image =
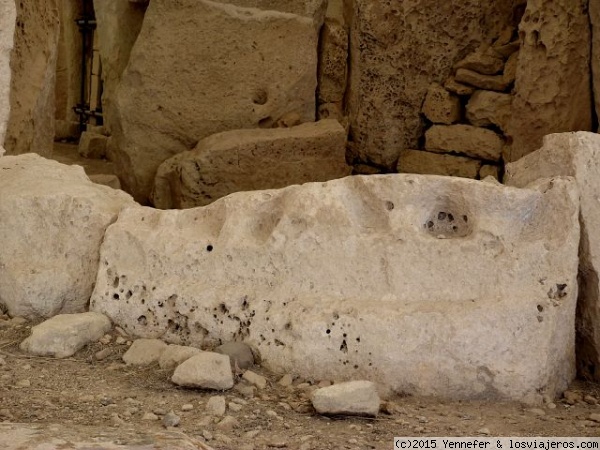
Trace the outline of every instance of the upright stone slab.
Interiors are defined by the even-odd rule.
[[[0,157],[4,153],[3,146],[6,130],[10,112],[10,88],[11,82],[10,55],[14,44],[14,32],[16,17],[16,6],[14,0],[0,0]]]
[[[122,75],[129,60],[131,51],[141,29],[147,4],[120,0],[102,0],[94,2],[94,9],[97,26],[98,45],[102,63],[103,90],[102,103],[104,122],[110,133],[112,125],[117,119],[118,111],[115,111],[115,95]]]
[[[47,156],[51,154],[54,137],[54,131],[56,64],[60,29],[58,7],[58,0],[28,0],[16,2],[17,10],[17,25],[15,29],[14,46],[11,56],[11,91],[10,95],[11,109],[4,145],[8,154],[20,154],[34,152]]]
[[[600,382],[600,283],[598,275],[600,268],[600,206],[598,202],[600,197],[600,135],[590,133],[572,133],[554,134],[545,137],[542,148],[507,166],[505,180],[508,185],[522,186],[538,178],[561,175],[574,176],[579,185],[581,193],[581,228],[582,232],[580,250],[580,290],[577,325],[578,335],[578,365],[580,374]]]
[[[235,193],[203,208],[163,211],[146,208],[127,208],[106,233],[101,252],[100,269],[91,304],[93,310],[103,312],[132,335],[163,338],[171,342],[209,346],[225,341],[244,341],[260,354],[262,364],[278,373],[293,373],[305,378],[347,380],[369,378],[385,390],[457,398],[498,398],[536,401],[565,389],[574,376],[574,342],[579,230],[578,190],[572,178],[545,179],[527,189],[510,188],[497,184],[448,177],[397,175],[354,177],[275,190]]]
[[[324,2],[292,2],[240,1],[241,5],[207,0],[153,0],[147,9],[141,32],[132,50],[129,63],[122,77],[116,100],[120,122],[113,129],[116,147],[108,150],[116,159],[116,168],[125,188],[142,202],[147,203],[157,168],[162,162],[180,152],[192,149],[198,141],[217,132],[251,128],[269,128],[286,115],[295,114],[301,122],[314,121],[317,70],[318,23],[311,17],[275,10],[280,2],[295,9]]]
[[[313,181],[325,181],[350,175],[351,169],[346,163],[345,157],[346,145],[346,131],[336,120],[324,120],[314,123],[307,123],[295,127],[263,130],[237,130],[215,134],[201,141],[194,150],[181,153],[164,162],[158,169],[153,194],[153,205],[161,209],[186,208],[205,205],[234,192],[278,188]]]
[[[546,134],[568,131],[591,131],[592,121],[592,99],[590,87],[590,20],[587,9],[588,1],[560,0],[549,1],[543,0],[528,0],[525,14],[520,26],[520,32],[522,43],[518,58],[515,91],[509,132],[513,140],[512,149],[508,157],[509,161],[516,161],[521,157],[537,149],[542,145],[542,139]]]
[[[588,6],[592,30],[592,57],[591,61],[592,65],[592,81],[595,99],[595,108],[596,116],[600,118],[600,2],[594,1],[590,1]]]
[[[443,83],[451,74],[453,64],[482,43],[498,35],[510,20],[513,10],[513,0],[505,0],[490,2],[441,2],[437,0],[394,0],[385,2],[368,0],[353,0],[348,2],[352,19],[350,42],[350,84],[348,97],[351,129],[352,157],[360,161],[392,169],[395,164],[401,150],[417,148],[424,129],[424,122],[420,114],[422,105],[429,86],[433,83]]]
[[[99,248],[106,228],[114,221],[123,206],[133,204],[131,198],[123,192],[91,183],[80,166],[66,166],[32,154],[17,156],[7,156],[0,158],[0,258],[0,302],[12,316],[24,316],[29,318],[50,317],[60,313],[71,313],[84,311],[89,300],[98,269]]]

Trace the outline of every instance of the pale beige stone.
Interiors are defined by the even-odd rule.
[[[195,347],[175,345],[168,345],[161,353],[158,361],[159,365],[162,369],[173,369],[188,359],[200,353],[202,351]]]
[[[600,135],[586,132],[547,135],[544,139],[542,148],[507,166],[505,180],[508,185],[521,186],[541,177],[551,177],[565,175],[575,177],[581,192],[581,236],[579,273],[581,278],[577,321],[578,341],[577,355],[580,374],[595,380],[600,381],[600,284],[598,274],[600,267],[600,208],[598,200],[600,196]],[[556,292],[549,290],[549,297]]]
[[[321,33],[321,38],[319,55],[318,88],[318,98],[319,104],[326,103],[336,103],[342,101],[346,90],[347,74],[348,46],[348,33],[344,26],[336,21],[327,19],[324,24]]]
[[[464,55],[496,36],[512,20],[513,0],[503,0],[488,2],[441,2],[437,0],[414,0],[387,2],[368,0],[351,0],[346,3],[348,16],[352,18],[350,25],[350,74],[347,106],[350,118],[350,133],[352,145],[351,163],[367,163],[391,170],[395,167],[400,150],[419,148],[419,141],[423,135],[425,123],[420,113],[426,93],[431,83],[444,81],[451,73],[453,64]]]
[[[512,111],[511,107],[513,98],[511,94],[506,94],[490,91],[478,90],[471,97],[466,107],[466,118],[473,126],[483,127],[493,125],[497,126],[504,133],[508,132],[508,127]]]
[[[110,187],[114,189],[121,189],[120,181],[116,175],[110,174],[97,174],[93,175],[89,175],[89,179],[93,182],[97,184],[104,185]]]
[[[141,29],[147,5],[134,2],[119,0],[95,0],[94,9],[97,26],[96,30],[98,46],[102,64],[103,89],[102,100],[103,117],[105,125],[110,133],[117,118],[118,111],[115,103],[116,92],[125,68],[129,61],[130,54]]]
[[[176,4],[168,0],[153,0],[148,6],[141,31],[131,52],[129,63],[122,76],[115,104],[119,111],[119,126],[113,127],[114,144],[109,151],[115,160],[116,170],[124,188],[141,202],[148,202],[156,171],[162,162],[180,152],[192,149],[198,141],[213,134],[229,130],[271,127],[287,114],[296,113],[300,122],[314,121],[316,108],[318,25],[313,18],[274,10],[266,1],[239,1],[241,5],[207,0],[180,0]],[[295,9],[322,2],[279,2]],[[247,5],[264,5],[267,9],[243,7]]]
[[[587,2],[568,0],[557,0],[549,2],[545,0],[529,0],[520,28],[522,44],[519,53],[515,87],[515,94],[510,132],[513,142],[509,161],[516,161],[521,157],[541,147],[543,136],[552,133],[583,130],[588,132],[592,126],[592,99],[590,77],[590,18],[587,11]]]
[[[106,156],[107,142],[108,138],[101,134],[85,131],[81,135],[78,147],[78,151],[79,155],[85,158],[96,159],[100,159]]]
[[[509,398],[529,402],[562,391],[574,377],[574,335],[579,237],[577,189],[574,180],[558,177],[521,189],[459,178],[396,174],[345,178],[324,183],[310,183],[285,189],[231,194],[204,208],[165,211],[139,207],[126,209],[106,232],[100,258],[101,264],[90,309],[107,314],[115,323],[137,336],[159,335],[170,342],[200,343],[207,348],[220,342],[242,339],[260,354],[262,366],[276,373],[292,373],[304,379],[348,381],[367,378],[388,391],[459,398]],[[550,289],[565,284],[556,299],[547,297]],[[114,300],[122,287],[132,297]],[[124,282],[116,289],[113,284],[116,276]],[[403,342],[392,347],[381,342]],[[157,306],[168,297],[171,303]],[[227,356],[222,364],[230,369]]]
[[[86,345],[98,340],[111,329],[111,321],[104,315],[94,312],[88,312],[77,314],[62,314],[53,317],[32,328],[31,335],[21,343],[20,349],[30,354],[40,356],[52,356],[58,358],[70,357]]]
[[[210,352],[203,352],[186,360],[176,368],[171,379],[173,383],[181,386],[208,389],[223,390],[232,388],[234,384],[233,377],[228,356]]]
[[[461,118],[461,107],[459,98],[438,84],[432,84],[427,92],[423,106],[422,111],[426,118],[434,123],[441,124],[452,124],[458,122]]]
[[[346,130],[335,120],[325,120],[320,122],[303,124],[296,127],[261,130],[239,130],[219,133],[202,140],[193,151],[181,153],[163,163],[158,169],[152,199],[155,206],[162,209],[177,208],[188,208],[207,204],[234,192],[285,187],[291,184],[328,180],[348,176],[352,170],[345,161],[346,143]]]
[[[74,122],[63,120],[56,120],[55,123],[55,136],[54,134],[55,141],[71,140],[71,141],[79,139],[80,133],[79,126],[79,122]]]
[[[60,29],[57,0],[31,0],[16,2],[18,25],[15,29],[14,42],[10,66],[12,71],[10,100],[11,108],[4,144],[7,154],[15,155],[32,152],[47,156],[51,155],[54,138],[54,128],[55,100],[54,91],[55,87],[58,41]]]
[[[60,313],[80,312],[86,309],[95,280],[99,262],[99,249],[105,230],[115,219],[124,206],[133,204],[132,199],[126,193],[91,183],[80,166],[66,166],[32,154],[17,156],[5,156],[0,159],[0,214],[2,225],[0,229],[0,300],[12,316],[22,316],[30,318],[50,317]]]
[[[437,175],[452,176],[475,179],[481,166],[481,161],[463,157],[451,155],[435,153],[419,150],[405,150],[401,152],[397,168],[398,173],[432,174]]]
[[[495,75],[501,72],[504,67],[504,63],[503,59],[482,51],[478,51],[468,55],[468,56],[454,65],[454,69],[466,69],[474,71],[483,75]]]
[[[163,352],[165,352],[168,346],[161,339],[137,339],[132,344],[128,350],[123,355],[122,359],[126,364],[140,366],[158,363]]]
[[[14,31],[16,19],[16,6],[14,0],[0,0],[0,150],[3,145],[8,121],[10,114],[10,94],[11,80],[10,57],[14,44]],[[4,151],[2,148],[0,157]]]
[[[438,152],[452,152],[461,153],[471,157],[476,158],[493,161],[498,161],[501,157],[504,144],[502,137],[490,130],[469,125],[464,125],[460,124],[447,126],[443,125],[435,125],[428,129],[425,135],[425,149],[429,151]]]
[[[518,66],[519,52],[517,51],[511,55],[508,59],[504,70],[503,77],[505,82],[511,84],[515,82],[516,78],[516,74]]]
[[[456,81],[470,85],[476,88],[501,92],[506,90],[510,84],[504,77],[503,75],[483,75],[471,70],[465,69],[457,69],[455,76]]]
[[[313,394],[312,403],[315,409],[319,414],[338,415],[353,415],[376,416],[379,412],[381,402],[375,384],[369,381],[351,381],[317,389]]]

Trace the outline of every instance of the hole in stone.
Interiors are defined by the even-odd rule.
[[[273,123],[273,119],[270,117],[266,117],[260,120],[259,119],[258,126],[261,128],[271,128]]]
[[[542,305],[537,305],[537,309],[539,312],[543,312],[544,309]]]
[[[143,316],[139,316],[137,320],[140,325],[145,326],[147,325],[147,320],[146,316],[142,315]]]
[[[116,289],[119,285],[119,277],[115,277],[113,281],[113,287]]]
[[[209,244],[206,248],[206,249],[208,252],[212,252],[213,250],[213,245],[211,245]]]
[[[389,201],[386,201],[386,209],[389,211],[393,210],[395,206],[393,202]]]
[[[113,294],[113,299],[118,300],[120,299],[118,298],[120,298],[118,293],[114,293],[116,294]]]
[[[264,89],[259,89],[255,91],[255,92],[252,99],[253,103],[259,105],[263,105],[267,103],[268,97],[267,93]]]
[[[542,320],[544,320],[542,316],[537,316],[538,323],[539,321],[540,323],[544,321]]]
[[[344,353],[348,353],[348,350],[346,340],[343,340],[343,341],[340,347],[340,351],[342,351]]]
[[[445,212],[439,212],[438,215],[438,220],[445,220],[447,215]]]
[[[326,334],[330,334],[331,332],[330,328],[329,330],[328,328],[326,331]]]

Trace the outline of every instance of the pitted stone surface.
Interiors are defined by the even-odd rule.
[[[521,187],[539,178],[563,175],[575,177],[581,192],[581,216],[580,275],[581,279],[577,321],[578,341],[577,355],[580,374],[600,382],[600,283],[598,277],[600,270],[600,207],[598,201],[600,197],[600,185],[598,181],[600,173],[600,135],[592,133],[578,132],[546,135],[542,148],[522,158],[516,162],[506,166],[505,182],[510,185]],[[561,291],[555,287],[548,295],[554,297],[560,297]]]
[[[128,208],[107,232],[101,252],[101,264],[91,309],[105,313],[115,322],[137,336],[159,336],[170,342],[210,346],[225,341],[245,341],[260,353],[262,365],[278,373],[293,373],[306,378],[347,380],[367,377],[389,390],[462,398],[506,398],[535,401],[564,389],[574,374],[574,321],[577,292],[578,194],[574,180],[562,178],[542,181],[527,189],[508,188],[495,183],[435,176],[391,175],[354,177],[275,190],[232,194],[206,207],[180,211],[162,211],[145,208]],[[128,299],[115,298],[114,280],[126,280],[119,286],[132,293]],[[433,234],[427,225],[434,217],[440,224]],[[548,291],[562,285],[561,294],[549,298]],[[382,346],[381,342],[403,342],[402,346]]]
[[[87,306],[97,274],[100,243],[103,239],[105,230],[115,219],[124,205],[134,205],[131,197],[123,192],[92,183],[87,177],[81,167],[63,165],[32,154],[17,156],[5,156],[0,159],[0,218],[0,303],[4,305],[12,316],[22,316],[30,318],[49,317],[61,313],[82,312]]]
[[[116,157],[117,173],[125,188],[142,202],[148,201],[156,171],[162,162],[180,152],[192,149],[199,140],[216,133],[230,130],[254,128],[270,128],[286,115],[295,114],[300,122],[315,121],[316,104],[318,24],[313,17],[283,12],[263,1],[217,2],[206,0],[153,0],[148,6],[141,31],[131,53],[129,63],[123,74],[116,98],[116,107],[119,112],[119,125],[113,127],[114,145],[109,151]],[[295,8],[309,4],[320,5],[322,1],[278,2]]]

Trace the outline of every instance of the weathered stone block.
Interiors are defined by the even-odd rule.
[[[7,156],[0,158],[0,252],[0,303],[7,307],[11,315],[33,318],[48,317],[61,313],[81,312],[86,308],[92,291],[98,268],[99,249],[105,230],[116,218],[123,206],[133,204],[131,198],[125,193],[91,183],[80,166],[67,166],[30,154],[19,156]]]
[[[348,34],[346,28],[338,22],[331,20],[326,20],[321,31],[321,39],[319,57],[318,86],[318,96],[319,104],[326,103],[337,103],[342,102],[346,91],[347,75],[348,45]]]
[[[563,175],[573,176],[579,185],[581,202],[581,226],[580,265],[579,270],[581,279],[578,312],[578,365],[581,374],[598,381],[600,377],[600,284],[598,275],[600,268],[600,208],[598,201],[600,194],[600,185],[598,181],[600,172],[600,135],[589,132],[554,134],[545,137],[542,148],[507,166],[505,180],[508,185],[522,186],[538,178]]]
[[[522,43],[519,54],[516,74],[515,95],[510,133],[513,139],[512,150],[508,157],[510,161],[515,161],[524,155],[541,147],[543,136],[552,133],[583,130],[590,131],[592,124],[592,102],[590,76],[590,19],[587,5],[595,2],[565,0],[529,0],[519,31]]]
[[[10,96],[11,78],[10,57],[14,44],[14,32],[16,20],[16,6],[14,0],[0,0],[0,149],[3,145],[10,113]],[[0,156],[2,156],[3,148],[0,152]]]
[[[279,373],[294,373],[303,378],[347,380],[368,378],[382,386],[382,395],[389,391],[459,398],[508,398],[534,402],[565,389],[574,376],[574,326],[577,286],[579,223],[578,192],[574,180],[563,178],[542,181],[524,190],[459,178],[411,175],[364,176],[274,190],[231,194],[206,207],[180,211],[164,211],[138,207],[125,210],[106,233],[100,257],[100,268],[91,308],[105,313],[132,335],[164,338],[171,342],[210,346],[222,341],[244,341],[259,353],[262,365]]]
[[[480,127],[495,125],[501,129],[505,133],[507,132],[512,110],[512,95],[499,93],[496,92],[477,90],[470,99],[466,107],[466,116],[468,120],[472,125]]]
[[[4,144],[7,154],[14,155],[33,152],[46,156],[51,155],[54,138],[55,93],[56,65],[60,27],[57,0],[31,0],[15,2],[17,9],[17,25],[15,32],[10,66],[12,71],[10,96],[11,108]]]
[[[441,2],[437,0],[395,0],[383,2],[375,2],[371,0],[353,0],[347,2],[348,16],[353,18],[350,27],[350,72],[348,98],[353,163],[366,163],[392,169],[396,164],[401,150],[418,148],[424,130],[424,122],[420,114],[424,98],[431,83],[445,81],[451,74],[453,64],[463,55],[499,33],[511,19],[513,11],[513,1],[502,0],[493,2]]]
[[[346,131],[336,120],[325,120],[314,123],[307,123],[296,127],[261,130],[238,130],[220,133],[202,140],[193,151],[181,153],[166,161],[159,167],[152,196],[154,205],[159,208],[188,208],[208,204],[233,192],[276,188],[313,181],[325,181],[350,175],[351,169],[345,161],[346,143]]]
[[[315,409],[319,414],[344,415],[355,415],[376,416],[379,412],[381,402],[374,383],[367,381],[351,381],[319,389],[315,391],[312,399],[312,403]]]
[[[498,161],[501,157],[504,144],[503,140],[499,135],[492,131],[487,129],[466,125],[452,125],[448,126],[440,125],[435,125],[426,131],[425,138],[426,138],[425,149],[434,152],[452,152],[461,153],[471,157],[487,160]]]
[[[106,156],[107,142],[108,138],[101,134],[85,131],[81,135],[78,147],[78,151],[79,155],[85,158],[96,159],[100,159]]]
[[[314,121],[316,108],[318,26],[313,18],[274,10],[266,1],[239,1],[242,5],[204,0],[182,0],[175,3],[169,0],[153,0],[147,9],[142,29],[131,52],[129,63],[122,77],[116,100],[119,111],[119,126],[114,129],[116,169],[124,187],[143,203],[148,201],[156,171],[162,162],[180,152],[192,149],[199,140],[222,131],[253,128],[269,128],[288,113],[296,114],[300,122]],[[316,0],[311,2],[279,2],[303,10],[307,3],[317,4]],[[269,9],[245,8],[251,6],[264,6]]]
[[[504,61],[499,55],[497,56],[490,54],[481,50],[470,54],[467,57],[455,64],[454,69],[466,69],[471,70],[483,75],[495,75],[501,72],[504,67]]]
[[[463,157],[417,150],[404,150],[401,153],[397,168],[398,173],[432,174],[437,175],[452,176],[475,179],[481,166],[481,161]]]
[[[447,90],[438,84],[433,84],[427,92],[423,106],[422,111],[426,118],[432,122],[438,124],[445,124],[449,125],[459,121],[461,118],[461,105],[458,97]]]

